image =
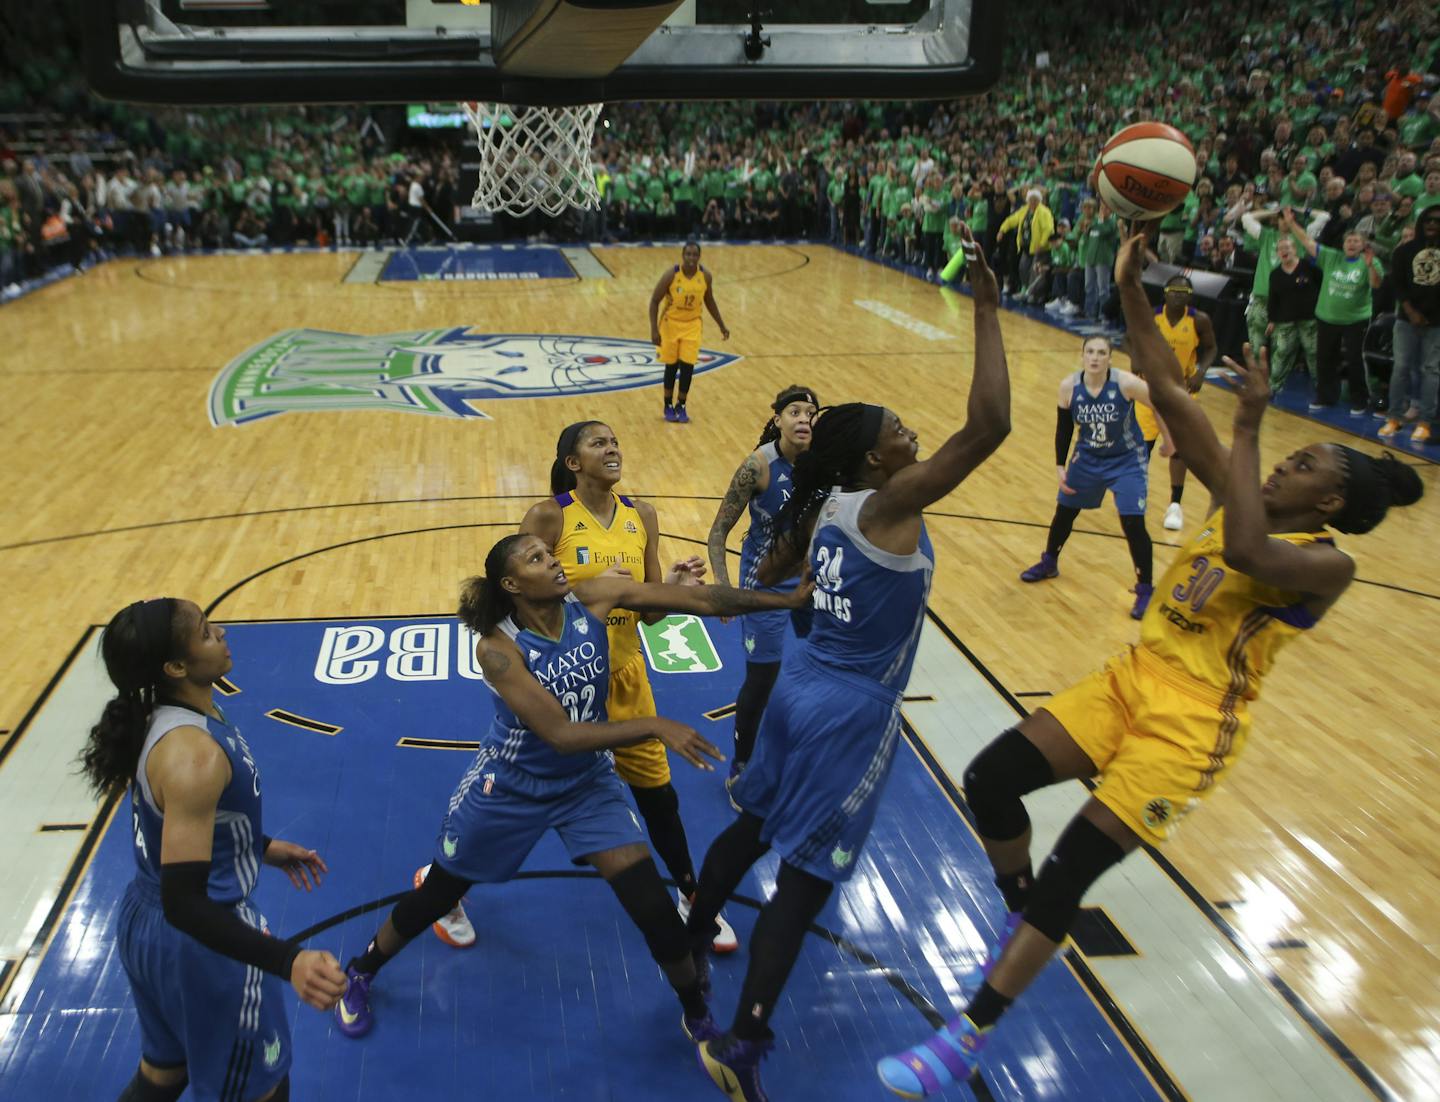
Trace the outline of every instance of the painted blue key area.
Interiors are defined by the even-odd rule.
[[[286,988],[295,1048],[292,1097],[310,1101],[448,1098],[578,1100],[716,1098],[679,1027],[680,1007],[608,887],[572,866],[551,834],[534,851],[519,882],[474,888],[465,901],[480,938],[471,950],[450,949],[427,931],[386,967],[373,990],[377,1024],[368,1038],[349,1040]],[[468,752],[398,747],[399,738],[478,739],[490,717],[490,695],[481,683],[458,675],[454,620],[373,620],[385,637],[373,676],[344,685],[321,684],[314,675],[325,629],[362,620],[229,625],[239,695],[220,699],[228,716],[241,727],[260,764],[267,833],[317,848],[332,870],[319,892],[297,893],[278,870],[263,869],[255,900],[275,932],[290,936],[342,912],[408,888],[415,869],[431,858],[444,805],[470,759]],[[968,972],[1003,910],[979,844],[908,742],[899,752],[876,828],[852,881],[833,896],[818,923],[867,952],[949,1015],[937,968]],[[128,809],[115,817],[65,914],[0,1054],[0,1098],[84,1102],[112,1100],[132,1074],[140,1051],[136,1018],[114,944],[116,905],[132,872]],[[890,1098],[873,1073],[875,1059],[922,1038],[929,1028],[918,1008],[876,971],[817,935],[808,939],[775,1019],[778,1047],[763,1067],[767,1088],[777,1102]],[[982,1098],[1108,1100],[1155,1097],[1155,1090],[1099,1009],[1065,965],[1056,962],[1004,1021],[984,1055]],[[715,674],[651,675],[660,712],[690,722],[728,752],[733,720],[708,721],[701,713],[732,703],[744,670],[738,624],[706,623],[726,664]],[[697,868],[710,841],[732,819],[719,772],[703,774],[671,755]],[[734,900],[727,909],[743,948],[714,967],[716,1016],[726,1025],[735,1009],[756,909]],[[449,640],[443,662],[430,671],[424,656],[394,659],[397,670],[442,675],[438,680],[398,681],[386,674],[397,630],[439,624]],[[362,950],[388,908],[339,922],[307,943],[345,958]],[[740,886],[743,896],[760,900],[773,884],[777,861],[771,855]],[[264,717],[274,707],[344,728],[331,737]],[[946,1097],[972,1097],[957,1086]]]
[[[391,256],[379,277],[381,281],[495,281],[573,278],[575,273],[562,251],[554,247],[534,247],[503,245],[472,245],[465,246],[428,247],[399,250]]]

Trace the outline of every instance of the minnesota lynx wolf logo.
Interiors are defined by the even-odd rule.
[[[455,418],[488,418],[471,400],[542,397],[603,392],[661,383],[664,369],[649,341],[602,337],[476,333],[464,327],[373,335],[302,329],[284,331],[241,354],[221,371],[210,390],[209,408],[212,425],[238,425],[287,412],[385,409]],[[738,356],[702,350],[695,371],[707,371],[736,361]]]

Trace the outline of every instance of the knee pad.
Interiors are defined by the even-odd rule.
[[[994,740],[972,760],[963,777],[964,794],[974,816],[976,828],[982,837],[1002,841],[1018,838],[1029,828],[1030,820],[1019,797],[1054,782],[1054,771],[1039,749],[1016,728],[1010,728]]]
[[[687,392],[690,386],[694,370],[694,364],[682,361],[678,361],[679,377],[679,388],[681,392]]]
[[[471,882],[458,878],[433,863],[422,885],[399,900],[392,912],[391,919],[397,933],[407,941],[421,933],[433,923],[445,915],[460,901],[471,886]]]
[[[1122,847],[1087,819],[1078,816],[1066,829],[1035,879],[1024,913],[1024,921],[1058,944],[1066,937],[1085,894],[1097,879],[1126,855]]]
[[[668,890],[661,879],[653,859],[648,856],[614,876],[608,882],[622,906],[645,938],[653,958],[662,965],[680,960],[689,954],[690,947],[685,925]]]
[[[669,363],[664,366],[663,384],[666,391],[674,387],[678,369],[678,363]]]
[[[274,1090],[263,1102],[289,1102],[290,1098],[290,1082],[288,1073],[285,1078],[280,1082]]]

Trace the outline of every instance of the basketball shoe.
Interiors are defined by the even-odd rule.
[[[439,939],[450,946],[458,948],[468,948],[476,942],[476,932],[461,902],[457,902],[450,912],[433,924],[432,928]],[[416,870],[412,883],[416,889],[420,889],[431,866],[427,865]]]

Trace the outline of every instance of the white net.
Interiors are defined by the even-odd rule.
[[[571,208],[598,209],[600,200],[590,155],[594,129],[603,104],[549,107],[469,102],[462,105],[476,131],[480,159],[478,183],[471,205],[489,211],[521,215],[537,209],[554,217]]]

